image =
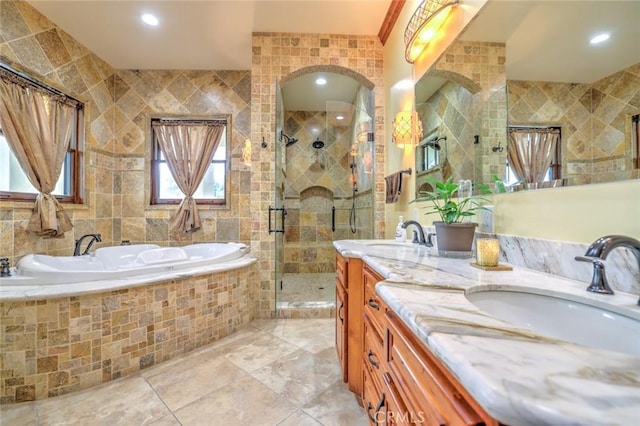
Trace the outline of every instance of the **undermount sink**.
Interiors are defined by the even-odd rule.
[[[571,296],[559,293],[541,294],[530,288],[499,290],[484,288],[478,289],[470,288],[465,295],[467,299],[481,310],[498,319],[543,335],[585,346],[604,349],[633,355],[640,356],[640,315],[635,318],[597,306],[570,299]]]

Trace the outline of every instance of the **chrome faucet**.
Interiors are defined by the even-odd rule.
[[[101,242],[101,234],[87,234],[80,237],[79,239],[75,240],[74,256],[86,255],[89,254],[89,251],[95,242]],[[91,238],[86,248],[82,253],[80,251],[82,243],[86,238]]]
[[[420,224],[416,221],[412,220],[409,220],[402,223],[402,228],[406,229],[409,225],[413,225],[416,227],[418,234],[418,244],[427,246],[428,247],[433,247],[433,242],[432,244],[431,238],[432,234],[429,234],[429,238],[425,238],[424,230]]]
[[[607,280],[605,272],[605,266],[603,262],[611,251],[618,247],[625,247],[631,250],[637,259],[640,271],[640,241],[630,237],[618,235],[610,235],[599,238],[589,246],[584,256],[576,256],[574,260],[593,263],[594,271],[591,283],[587,289],[589,291],[604,294],[613,294],[614,292],[610,287]],[[640,307],[640,298],[637,303]]]

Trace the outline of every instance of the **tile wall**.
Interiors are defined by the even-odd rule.
[[[593,83],[565,83],[530,81],[508,81],[509,113],[509,123],[518,124],[555,124],[562,126],[562,177],[571,179],[571,183],[591,183],[632,178],[632,144],[630,128],[630,115],[640,113],[640,64],[636,64]]]
[[[441,152],[442,166],[437,173],[437,180],[443,173],[446,177],[451,176],[454,181],[461,179],[470,179],[476,182],[491,183],[491,174],[504,175],[504,166],[506,151],[494,153],[491,148],[500,142],[505,146],[506,110],[506,96],[505,45],[500,43],[455,41],[426,75],[443,78],[450,80],[425,103],[416,105],[416,109],[423,122],[424,135],[428,136],[433,132],[439,136],[447,136],[447,141],[442,144],[445,152]],[[425,176],[418,178],[416,186],[420,187],[424,182]],[[478,135],[481,141],[479,145],[474,144],[473,135]]]

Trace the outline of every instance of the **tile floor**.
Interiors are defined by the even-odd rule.
[[[171,425],[279,425],[283,426],[330,425],[368,425],[366,415],[341,380],[334,345],[334,324],[332,319],[289,319],[285,320],[257,320],[233,335],[184,356],[147,369],[139,374],[102,385],[91,389],[41,401],[5,406],[0,406],[0,425],[89,425],[93,426],[148,425],[160,426]]]

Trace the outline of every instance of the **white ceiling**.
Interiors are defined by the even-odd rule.
[[[508,79],[563,82],[592,83],[640,61],[640,1],[613,1],[609,0],[591,1],[515,1],[490,1],[460,37],[464,40],[499,42],[506,42],[506,71]],[[608,31],[612,37],[600,45],[592,45],[588,42],[595,34]]]
[[[377,35],[391,0],[202,0],[198,1],[172,0],[133,1],[128,0],[28,0],[34,7],[116,69],[251,69],[251,32],[286,32],[364,35]],[[160,21],[159,27],[148,27],[139,20],[142,13],[154,13]]]

